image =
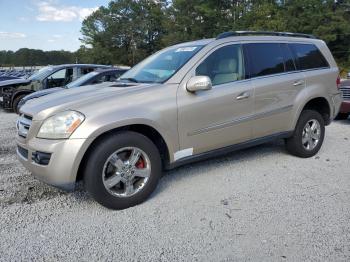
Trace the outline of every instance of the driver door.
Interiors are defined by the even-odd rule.
[[[201,153],[246,141],[252,138],[252,118],[254,103],[254,94],[252,85],[250,80],[245,78],[245,66],[242,46],[238,44],[229,44],[218,47],[208,55],[190,72],[190,76],[197,75],[204,75],[210,78],[213,86],[211,90],[204,90],[191,93],[186,90],[186,84],[189,77],[185,78],[178,91],[178,121],[180,148],[180,152],[185,152],[185,156]]]

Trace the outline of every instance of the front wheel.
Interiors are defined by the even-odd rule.
[[[304,110],[301,114],[298,121],[292,137],[286,139],[286,147],[289,152],[294,155],[299,157],[306,158],[311,157],[318,153],[322,145],[324,139],[325,133],[325,127],[324,120],[321,115],[317,112],[312,110]]]
[[[84,174],[84,181],[86,189],[97,202],[108,208],[115,209],[124,209],[138,204],[146,200],[155,189],[162,174],[161,161],[160,155],[158,150],[151,140],[139,133],[126,131],[115,134],[107,137],[94,146],[92,152],[88,158]]]
[[[25,95],[18,95],[18,96],[14,98],[12,106],[13,111],[17,114],[19,114],[19,109],[20,111],[19,105],[20,101],[28,94],[23,94]]]

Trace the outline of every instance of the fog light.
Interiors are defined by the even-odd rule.
[[[49,153],[40,152],[36,151],[38,152],[33,152],[32,155],[32,159],[36,164],[43,165],[48,165],[51,157],[51,154]]]

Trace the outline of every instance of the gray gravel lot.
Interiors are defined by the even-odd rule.
[[[110,211],[97,204],[81,189],[73,193],[66,193],[37,181],[17,162],[15,154],[15,125],[16,115],[0,111],[0,261],[37,260],[54,260],[163,261],[335,261],[350,261],[350,120],[334,122],[327,130],[326,139],[323,147],[317,156],[309,159],[301,159],[287,155],[281,141],[237,152],[215,159],[182,167],[166,173],[152,197],[141,205],[121,211]]]

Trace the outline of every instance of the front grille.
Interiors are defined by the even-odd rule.
[[[342,91],[342,93],[344,100],[350,100],[350,86],[343,86],[345,87],[340,87],[340,91]]]
[[[28,150],[19,146],[17,148],[18,152],[23,158],[28,159]]]
[[[32,121],[32,117],[27,115],[22,114],[19,118],[17,122],[17,127],[18,135],[24,138],[26,138],[28,134]]]

